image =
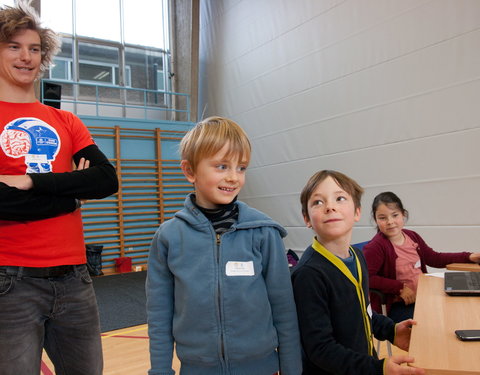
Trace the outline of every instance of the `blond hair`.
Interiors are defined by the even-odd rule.
[[[213,116],[205,119],[196,124],[183,138],[180,144],[180,149],[181,159],[188,162],[194,173],[198,164],[204,158],[214,155],[219,151],[227,144],[229,149],[225,157],[237,157],[241,161],[245,161],[249,164],[251,152],[251,144],[244,130],[235,122],[226,118],[217,116]]]
[[[35,10],[30,5],[30,1],[19,1],[18,5],[13,7],[9,6],[0,7],[0,43],[8,43],[19,31],[26,30],[31,30],[35,31],[39,34],[41,45],[41,52],[42,54],[40,70],[43,72],[47,70],[52,63],[55,55],[58,51],[60,47],[60,40],[56,33],[52,30],[41,26],[41,22],[39,17]]]

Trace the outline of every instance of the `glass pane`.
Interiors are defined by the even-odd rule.
[[[14,0],[0,0],[0,6],[14,6],[15,4],[14,5]]]
[[[80,80],[86,80],[101,83],[117,84],[115,77],[113,70],[119,66],[119,52],[118,48],[109,46],[86,43],[79,43],[79,76]]]
[[[57,57],[61,57],[67,59],[72,60],[72,50],[73,52],[72,45],[73,45],[72,38],[67,37],[63,37],[62,40],[61,50],[57,53]]]
[[[9,6],[14,6],[14,0],[2,0],[4,1],[0,1],[0,6],[2,6],[2,7],[6,5]]]
[[[50,79],[69,80],[70,80],[69,73],[69,67],[70,61],[62,60],[58,58],[57,57],[54,61],[54,65],[51,67],[50,72]]]
[[[112,66],[106,66],[93,63],[85,63],[79,62],[79,76],[81,81],[87,81],[100,82],[104,83],[113,84],[114,78],[112,74]]]
[[[76,16],[77,22],[76,29],[78,35],[114,41],[120,41],[120,17],[119,0],[76,0]]]
[[[41,0],[41,18],[44,24],[52,29],[56,32],[61,32],[69,34],[73,34],[72,25],[73,25],[72,16],[72,0]]]
[[[125,63],[128,67],[131,81],[131,87],[138,88],[143,88],[151,90],[162,90],[164,86],[159,86],[158,76],[159,72],[163,72],[163,52],[146,50],[138,48],[127,47],[125,50]]]
[[[49,72],[45,73],[45,77],[49,77],[50,79],[69,80],[73,80],[72,73],[72,38],[62,38],[62,42],[61,49],[54,59],[54,65],[50,67]],[[62,83],[62,97],[72,97],[73,93],[72,88],[74,87],[71,85],[66,85]]]
[[[164,38],[164,25],[163,0],[124,0],[124,34],[126,43],[160,48],[166,49]]]
[[[119,65],[119,52],[118,48],[114,47],[89,43],[79,43],[79,78],[81,82],[104,84],[117,84],[114,72]],[[104,100],[113,99],[118,100],[119,96],[118,90],[114,89],[102,89],[96,90],[94,86],[80,85],[80,98],[83,100],[94,100],[98,96]]]
[[[164,77],[164,72],[162,71],[157,71],[157,84],[158,90],[164,91],[165,90]]]

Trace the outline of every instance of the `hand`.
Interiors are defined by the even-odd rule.
[[[469,260],[473,263],[480,263],[480,253],[472,253],[471,255],[470,253]]]
[[[400,296],[404,301],[405,305],[407,305],[415,303],[416,297],[416,293],[411,289],[408,286],[404,285],[404,287],[400,292]]]
[[[28,190],[33,188],[33,182],[30,176],[28,175],[0,175],[0,182],[2,182],[11,187],[18,188],[16,189],[23,190]]]
[[[386,371],[386,375],[398,375],[409,374],[422,375],[426,373],[424,369],[407,366],[401,366],[402,363],[414,363],[414,357],[404,356],[393,356],[385,359],[386,363],[385,369]]]
[[[412,325],[416,325],[418,323],[412,319],[407,319],[395,325],[395,338],[393,344],[401,349],[405,351],[409,351],[409,346],[411,333],[411,329]]]
[[[77,165],[76,170],[81,170],[89,168],[90,164],[89,160],[86,160],[86,159],[82,157],[79,162],[78,167]]]
[[[89,168],[90,164],[90,161],[82,157],[79,161],[78,166],[76,166],[76,170],[83,170]],[[80,200],[82,206],[84,204],[88,201],[85,199]]]

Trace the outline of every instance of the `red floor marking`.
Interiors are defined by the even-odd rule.
[[[43,360],[42,362],[41,360],[41,370],[43,375],[54,375],[54,374],[48,367]]]

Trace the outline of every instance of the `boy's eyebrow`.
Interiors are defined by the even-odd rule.
[[[343,190],[336,190],[338,191],[334,191],[334,194],[349,194]],[[322,196],[325,194],[321,193],[315,193],[311,195],[313,196],[311,197]]]
[[[234,159],[230,158],[220,158],[222,159],[214,160],[212,161],[214,162],[227,163],[232,161]],[[237,162],[240,164],[246,164],[250,163],[246,160],[242,160]]]

